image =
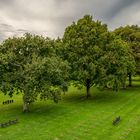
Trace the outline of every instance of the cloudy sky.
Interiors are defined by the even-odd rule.
[[[61,37],[63,34],[65,27],[69,25],[74,21],[86,14],[89,14],[93,16],[95,20],[100,20],[105,23],[107,23],[110,30],[111,30],[117,27],[122,26],[126,24],[136,24],[140,25],[140,0],[0,0],[0,41],[1,41],[8,37],[13,36],[20,36],[26,32],[30,32],[35,34],[39,34],[51,37],[51,38],[55,38],[59,36]]]

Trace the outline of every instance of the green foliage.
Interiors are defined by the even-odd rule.
[[[126,43],[120,39],[115,37],[114,38],[108,45],[107,43],[107,47],[102,50],[103,55],[99,58],[99,63],[98,76],[97,83],[99,83],[99,86],[103,87],[107,87],[105,86],[115,89],[113,90],[117,90],[125,84],[127,76],[130,71],[134,70],[135,63],[133,57],[130,55],[128,47]]]
[[[89,88],[93,85],[101,87],[105,87],[109,84],[113,89],[117,90],[126,81],[127,73],[128,72],[130,63],[133,65],[133,58],[129,55],[128,50],[127,44],[113,35],[113,34],[109,32],[106,25],[101,23],[100,21],[94,21],[91,16],[87,15],[80,19],[79,20],[66,28],[63,39],[64,54],[65,54],[63,58],[68,60],[70,64],[71,68],[71,80],[75,81],[76,86],[83,85],[87,87],[87,95],[89,91]]]
[[[92,20],[92,17],[87,15],[83,18],[77,21],[77,23],[73,22],[74,23],[70,26],[66,28],[63,39],[64,47],[64,58],[68,60],[70,64],[71,68],[71,79],[75,81],[76,85],[83,84],[81,85],[87,86],[87,80],[88,82],[89,80],[88,85],[90,88],[94,83],[95,82],[94,80],[96,76],[97,70],[97,66],[98,64],[97,59],[99,58],[101,50],[101,46],[104,46],[104,44],[107,40],[106,36],[108,35],[107,29],[106,25],[102,24],[98,21],[96,22]]]
[[[115,34],[121,36],[122,39],[128,43],[130,50],[134,57],[136,64],[136,74],[140,74],[140,27],[137,25],[134,25],[130,26],[120,27],[114,31]]]
[[[79,88],[85,85],[87,92],[87,97],[91,96],[90,95],[90,87],[94,85],[100,88],[108,87],[117,90],[121,87],[124,86],[128,75],[131,79],[131,74],[133,74],[135,70],[135,61],[136,63],[137,73],[139,73],[140,61],[140,28],[137,26],[128,26],[117,29],[113,32],[109,32],[106,24],[103,24],[99,21],[94,21],[90,15],[86,15],[81,19],[79,20],[66,28],[64,35],[62,39],[51,40],[50,38],[44,38],[44,37],[27,33],[22,37],[17,38],[15,37],[7,39],[0,45],[0,90],[12,97],[14,93],[15,94],[22,93],[23,95],[24,111],[28,110],[29,103],[34,102],[40,94],[40,99],[50,99],[57,103],[60,98],[60,95],[63,90],[64,94],[68,89],[69,81]]]
[[[1,71],[2,75],[0,83],[0,89],[6,94],[13,95],[13,93],[17,92],[22,92],[23,94],[23,100],[26,105],[29,103],[34,102],[37,98],[39,94],[41,95],[41,99],[53,99],[56,103],[59,98],[57,97],[60,96],[60,90],[62,90],[61,85],[67,80],[68,76],[67,69],[68,71],[68,65],[66,61],[62,61],[62,59],[56,56],[55,52],[55,48],[54,41],[48,38],[44,38],[40,36],[34,36],[30,34],[25,34],[25,36],[21,38],[10,38],[4,41],[0,49],[1,56],[0,61],[2,69]],[[52,91],[52,87],[60,87],[55,90],[55,88]],[[58,90],[59,88],[59,92],[57,92]]]

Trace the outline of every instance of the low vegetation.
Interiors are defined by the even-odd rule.
[[[32,111],[27,114],[22,113],[20,109],[22,105],[22,96],[20,95],[14,97],[14,103],[7,105],[0,105],[0,121],[3,122],[17,118],[19,119],[19,123],[9,126],[5,128],[0,128],[0,139],[3,140],[13,139],[18,140],[29,140],[33,139],[42,140],[42,139],[53,140],[102,140],[120,140],[124,139],[131,140],[138,140],[140,137],[139,130],[140,132],[139,122],[140,124],[140,108],[139,110],[140,102],[140,81],[136,81],[139,79],[135,79],[133,82],[133,87],[126,90],[121,90],[118,92],[112,92],[112,90],[105,90],[101,92],[97,88],[91,87],[91,98],[87,99],[85,97],[85,89],[78,90],[72,86],[71,86],[66,94],[58,104],[54,104],[53,102],[38,101],[31,105]],[[116,126],[112,125],[113,120],[118,116],[122,117],[120,121]],[[0,95],[1,102],[2,101],[10,98],[7,96]]]

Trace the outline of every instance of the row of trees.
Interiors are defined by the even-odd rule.
[[[86,87],[86,96],[90,98],[90,87],[94,85],[101,88],[111,88],[117,90],[122,87],[126,87],[126,80],[129,74],[130,83],[129,84],[131,87],[131,76],[136,73],[140,74],[139,68],[140,64],[140,28],[137,26],[131,26],[121,27],[112,32],[109,31],[106,24],[103,24],[99,21],[94,21],[90,15],[87,15],[80,19],[76,22],[73,22],[72,25],[68,26],[65,30],[63,38],[54,40],[40,36],[36,35],[26,34],[22,37],[15,37],[7,39],[0,45],[0,88],[3,93],[11,95],[18,93],[23,93],[23,111],[28,112],[30,103],[36,101],[39,95],[42,100],[51,99],[57,102],[60,98],[61,92],[66,92],[69,82],[71,82],[76,86],[81,86],[81,85]]]

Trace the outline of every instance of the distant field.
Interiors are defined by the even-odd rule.
[[[118,92],[113,92],[110,90],[100,91],[95,88],[91,88],[92,98],[88,99],[84,99],[84,95],[85,89],[79,90],[71,86],[68,92],[58,104],[56,104],[51,101],[38,101],[31,106],[31,112],[27,114],[22,113],[22,99],[21,95],[14,96],[14,103],[9,105],[2,105],[2,101],[6,100],[11,98],[7,96],[0,95],[0,122],[4,122],[10,119],[18,118],[20,122],[17,124],[4,128],[0,128],[0,140],[121,140],[125,139],[130,140],[140,140],[140,83],[139,78],[135,78],[133,84],[135,85],[131,88],[127,88],[127,90],[122,90]],[[112,124],[114,117],[121,115],[121,120],[118,125],[114,126]]]

